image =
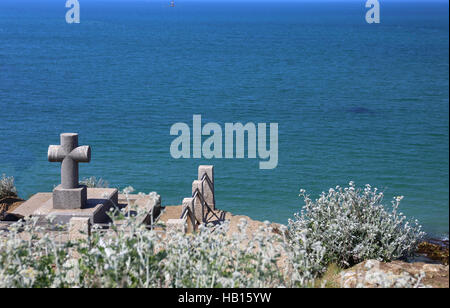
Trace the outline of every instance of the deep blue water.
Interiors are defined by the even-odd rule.
[[[386,191],[386,205],[394,195],[405,195],[401,209],[408,215],[419,219],[427,231],[435,235],[449,236],[449,48],[448,3],[396,3],[381,1],[381,25],[366,24],[364,1],[344,3],[229,3],[176,1],[176,8],[170,8],[167,2],[102,2],[81,0],[81,23],[77,25],[65,23],[65,1],[2,1],[0,5],[0,172],[14,176],[21,196],[26,197],[40,191],[50,191],[59,181],[59,164],[46,162],[48,144],[58,144],[60,132],[79,132],[81,144],[92,145],[92,163],[80,165],[80,175],[101,177],[120,188],[130,185],[142,192],[159,191],[165,205],[180,204],[183,197],[189,197],[198,164],[215,164],[217,207],[240,214],[284,223],[303,205],[297,191],[303,187],[314,196],[334,185],[344,185],[352,180],[361,185],[369,183]],[[204,122],[254,122],[279,122],[279,164],[275,170],[259,170],[256,159],[172,159],[169,149],[174,137],[169,134],[170,126],[178,121],[191,124],[193,114],[201,114]]]

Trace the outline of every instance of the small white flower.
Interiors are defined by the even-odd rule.
[[[123,191],[124,194],[129,194],[133,192],[134,192],[134,188],[132,186],[128,186],[124,188]]]

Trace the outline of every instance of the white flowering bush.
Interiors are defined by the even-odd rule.
[[[136,217],[126,217],[122,214],[114,217],[115,221],[108,232],[99,229],[93,231],[88,240],[66,241],[61,239],[62,232],[46,232],[33,219],[16,223],[6,231],[0,234],[0,287],[206,287],[295,287],[310,286],[318,273],[317,268],[322,262],[324,250],[318,243],[303,241],[301,245],[291,245],[285,237],[274,233],[267,223],[251,236],[247,234],[247,222],[243,219],[239,225],[239,231],[231,236],[227,234],[229,226],[227,222],[218,226],[202,226],[196,234],[183,234],[170,231],[166,234],[156,232],[137,222],[143,220],[139,212]]]
[[[261,227],[252,240],[247,237],[246,226],[246,221],[242,220],[239,226],[240,232],[234,234],[231,238],[226,235],[228,227],[227,223],[221,225],[214,229],[210,227],[202,227],[196,236],[189,236],[173,233],[169,236],[169,241],[164,245],[167,255],[162,264],[164,268],[166,277],[165,281],[172,287],[273,287],[284,285],[284,280],[281,271],[278,267],[276,262],[281,253],[280,239],[267,228]]]
[[[3,174],[1,179],[0,180],[0,199],[4,198],[5,197],[16,197],[17,195],[17,191],[14,182],[14,177],[8,177],[4,174]]]
[[[42,228],[36,225],[37,219],[31,219],[26,222],[18,222],[9,227],[7,231],[0,231],[0,288],[11,287],[60,287],[67,286],[62,278],[64,274],[65,270],[64,264],[68,258],[67,251],[68,246],[61,243]]]
[[[172,231],[163,232],[150,229],[142,223],[146,214],[138,209],[131,211],[124,209],[111,214],[112,222],[107,230],[95,227],[86,239],[68,241],[66,227],[50,224],[44,227],[35,219],[20,221],[0,231],[0,287],[197,287],[231,287],[254,288],[277,287],[309,287],[325,272],[329,264],[335,263],[344,268],[368,259],[387,261],[409,256],[424,234],[417,222],[408,222],[403,214],[397,211],[402,197],[395,198],[390,212],[382,206],[383,194],[367,185],[364,189],[357,189],[352,182],[348,187],[331,189],[313,202],[302,189],[301,194],[305,200],[305,207],[287,226],[274,231],[268,221],[250,233],[246,219],[239,221],[238,232],[229,235],[229,222],[218,225],[201,226],[195,234],[185,234]],[[128,187],[123,191],[128,198],[133,189]],[[405,282],[415,282],[404,278]]]
[[[366,185],[364,189],[356,188],[354,183],[350,182],[349,187],[343,188],[338,186],[334,189],[330,189],[327,193],[323,192],[317,200],[312,201],[303,189],[299,193],[304,199],[305,205],[302,211],[295,215],[294,219],[289,221],[289,233],[292,238],[301,234],[300,244],[305,241],[321,243],[325,250],[324,264],[336,263],[342,267],[348,267],[365,260],[372,259],[387,261],[407,257],[414,253],[418,244],[424,235],[417,221],[409,222],[403,213],[398,211],[399,204],[403,197],[396,197],[392,202],[392,210],[388,211],[382,204],[383,194],[376,189],[372,189],[370,185]]]
[[[84,185],[88,187],[89,188],[109,188],[109,183],[101,178],[97,178],[93,176],[87,178],[83,178],[80,182],[81,185]]]

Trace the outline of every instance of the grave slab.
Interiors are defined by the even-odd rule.
[[[91,224],[100,223],[109,223],[109,218],[107,213],[110,208],[118,205],[118,190],[113,188],[87,188],[87,200],[84,207],[79,209],[57,209],[53,208],[53,198],[51,198],[41,204],[32,214],[32,216],[36,216],[44,220],[47,216],[51,215],[55,217],[54,223],[63,224],[68,224],[71,218],[76,217],[88,217]]]
[[[39,208],[45,203],[52,198],[52,193],[39,193],[35,194],[22,204],[10,213],[18,217],[25,218],[30,216]]]

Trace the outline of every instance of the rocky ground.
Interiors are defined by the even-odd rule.
[[[421,243],[418,248],[418,253],[425,256],[430,259],[436,261],[445,265],[449,265],[449,240],[443,240],[429,239]]]
[[[431,264],[420,262],[407,263],[402,261],[382,262],[374,260],[367,260],[349,269],[342,271],[333,280],[342,287],[355,288],[353,287],[376,288],[391,288],[396,287],[400,288],[409,286],[439,288],[449,288],[449,266],[441,264]]]

